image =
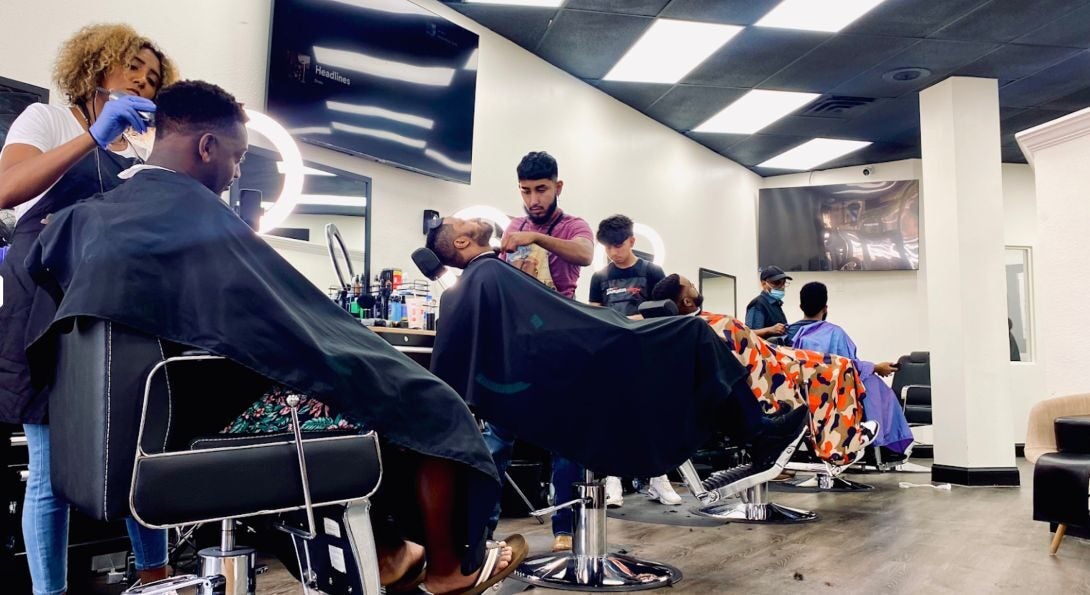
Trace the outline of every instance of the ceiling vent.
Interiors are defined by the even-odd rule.
[[[833,118],[851,118],[859,108],[864,107],[874,102],[874,98],[844,96],[836,95],[828,95],[819,98],[810,104],[806,110],[799,115]]]

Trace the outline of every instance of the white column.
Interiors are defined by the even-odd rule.
[[[952,77],[920,93],[922,153],[923,237],[931,366],[934,431],[934,479],[961,483],[982,484],[1017,482],[1009,397],[1006,383],[1009,364],[1004,258],[1003,202],[997,81],[993,79]]]
[[[1017,139],[1035,173],[1038,234],[1037,247],[1033,256],[1034,278],[1034,297],[1037,303],[1037,330],[1038,361],[1042,369],[1043,384],[1038,398],[1090,393],[1090,360],[1086,356],[1090,341],[1086,320],[1087,300],[1090,295],[1090,107],[1019,133]]]

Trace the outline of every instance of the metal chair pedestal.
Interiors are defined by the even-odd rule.
[[[719,491],[706,489],[691,461],[686,461],[679,470],[691,492],[701,501],[702,506],[691,509],[693,514],[704,517],[717,519],[729,522],[763,524],[783,524],[807,522],[818,520],[818,516],[815,512],[784,506],[768,501],[767,483],[762,483],[744,490],[738,498],[724,497]]]
[[[563,508],[572,508],[575,515],[574,526],[573,551],[547,554],[530,557],[513,573],[512,578],[534,586],[590,592],[618,592],[654,589],[671,585],[681,580],[682,572],[671,566],[607,551],[605,488],[603,480],[596,479],[593,472],[587,471],[584,483],[576,484],[579,499],[533,512],[534,516],[543,517]]]

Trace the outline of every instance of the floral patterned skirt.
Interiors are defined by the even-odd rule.
[[[287,432],[291,430],[291,408],[287,403],[288,396],[297,394],[282,386],[275,386],[249,407],[238,417],[227,425],[222,433],[235,434],[258,434]],[[331,411],[329,406],[313,398],[299,394],[300,400],[297,408],[301,429],[305,432],[329,431],[333,430],[348,431],[363,431],[362,425],[339,413]]]

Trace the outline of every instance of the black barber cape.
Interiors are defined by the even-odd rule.
[[[460,393],[479,416],[527,441],[582,464],[600,474],[623,476],[657,476],[675,468],[737,418],[737,395],[744,394],[757,406],[744,383],[745,370],[704,320],[692,316],[632,321],[611,309],[581,304],[557,294],[528,275],[495,258],[484,256],[471,261],[455,286],[443,293],[431,370]]]
[[[418,453],[453,460],[474,469],[469,475],[469,562],[476,562],[487,518],[500,492],[496,468],[472,416],[459,395],[342,310],[263,241],[214,194],[190,177],[165,170],[145,170],[116,189],[59,212],[45,228],[26,262],[40,284],[56,282],[63,294],[54,316],[41,327],[28,351],[35,383],[46,382],[55,360],[49,337],[63,331],[65,319],[85,315],[111,320],[149,334],[224,356],[296,391],[316,397],[337,410],[352,415],[385,440]]]

